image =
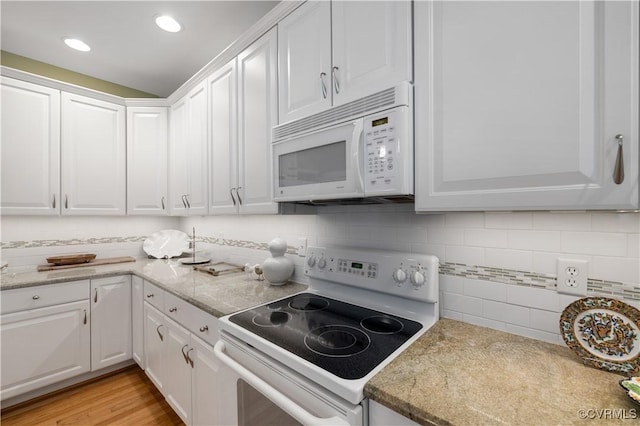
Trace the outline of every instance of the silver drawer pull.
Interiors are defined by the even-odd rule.
[[[199,328],[200,332],[204,332],[208,331],[208,325],[206,325]]]
[[[177,311],[177,307],[172,307],[174,308],[170,308],[169,311],[170,312],[175,312]]]
[[[149,298],[153,298],[154,296],[154,295],[152,292],[151,294],[147,294],[146,297]]]
[[[35,295],[31,298],[34,300],[39,300],[40,298],[40,296],[39,295]]]

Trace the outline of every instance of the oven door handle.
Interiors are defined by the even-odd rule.
[[[225,344],[223,341],[218,341],[214,347],[214,353],[219,359],[258,391],[298,421],[307,426],[338,425],[349,425],[346,421],[338,417],[324,418],[320,418],[313,415],[304,409],[287,397],[230,357],[224,352]]]

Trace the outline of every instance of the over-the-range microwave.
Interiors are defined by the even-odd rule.
[[[404,83],[392,88],[315,115],[274,127],[272,148],[274,201],[316,204],[353,203],[409,202],[413,200],[414,179],[413,102],[413,89],[411,84]]]

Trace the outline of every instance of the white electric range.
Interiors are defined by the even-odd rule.
[[[366,401],[363,394],[364,386],[373,376],[434,324],[439,318],[438,258],[428,255],[360,249],[310,247],[307,251],[305,274],[309,279],[309,288],[305,292],[220,318],[220,340],[215,348],[216,355],[222,363],[219,376],[220,424],[278,424],[331,424],[366,425]]]

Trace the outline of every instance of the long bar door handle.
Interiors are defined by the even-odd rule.
[[[616,184],[621,184],[624,180],[624,169],[623,146],[624,138],[622,134],[616,134],[615,138],[618,144],[618,147],[615,164],[614,168],[613,179]]]

